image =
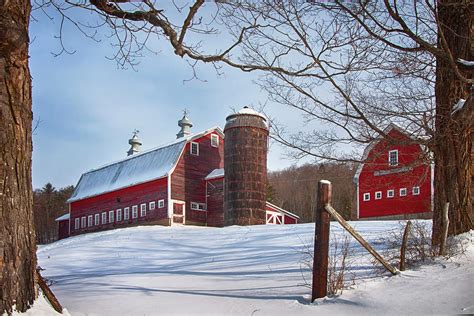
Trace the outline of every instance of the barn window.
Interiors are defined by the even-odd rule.
[[[211,134],[211,146],[214,147],[219,147],[219,136],[214,134]]]
[[[84,215],[81,219],[81,228],[85,228],[86,226],[86,218]]]
[[[387,191],[387,198],[393,198],[394,196],[394,190],[392,189],[388,190]]]
[[[363,201],[369,201],[370,199],[370,193],[364,193],[363,196]]]
[[[138,217],[138,207],[139,206],[135,205],[133,206],[132,207],[132,219],[134,219]]]
[[[190,154],[193,155],[197,155],[195,156],[199,155],[199,143],[195,142],[191,142],[190,149]]]
[[[158,208],[163,208],[165,205],[164,199],[162,199],[158,201]]]
[[[88,217],[87,223],[88,222],[87,224],[89,224],[86,226],[91,227],[93,224],[93,217],[94,216],[90,215]]]
[[[382,192],[381,191],[377,191],[376,193],[375,191],[375,199],[378,200],[382,198]]]
[[[407,189],[405,188],[401,188],[399,192],[400,196],[406,196],[407,194]]]
[[[412,193],[414,195],[419,195],[420,193],[420,187],[416,186],[414,188],[413,186]]]
[[[103,225],[107,223],[107,214],[106,212],[102,212],[102,223]]]
[[[140,216],[142,217],[146,216],[146,203],[144,203],[140,205]]]
[[[389,153],[389,165],[392,166],[397,166],[398,164],[398,150],[390,150]]]
[[[75,220],[75,228],[76,230],[80,228],[80,220],[81,219],[77,218]]]
[[[196,210],[205,211],[206,209],[206,204],[204,203],[191,202],[191,208],[192,210]]]
[[[125,221],[129,220],[129,207],[125,207],[127,208],[124,208],[124,220],[127,220]]]
[[[113,211],[109,211],[109,223],[113,223],[114,221],[114,213],[116,213],[112,210]]]
[[[153,202],[149,202],[149,210],[154,210],[156,206],[156,205],[155,201],[151,201]]]
[[[116,218],[117,222],[122,221],[122,209],[117,209],[116,212]]]
[[[97,214],[95,214],[94,223],[95,227],[96,226],[100,224],[100,216],[97,212]]]

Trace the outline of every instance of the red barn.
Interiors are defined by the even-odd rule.
[[[433,169],[431,165],[427,164],[423,158],[426,153],[421,145],[411,138],[397,126],[392,124],[384,131],[393,141],[382,139],[376,140],[369,145],[364,152],[363,159],[364,163],[359,165],[354,178],[357,188],[357,218],[431,218],[433,202]]]
[[[213,171],[224,168],[224,133],[218,126],[196,134],[190,134],[191,123],[186,115],[177,123],[181,128],[176,142],[140,153],[140,142],[135,134],[129,141],[131,147],[126,158],[87,172],[82,175],[69,201],[69,231],[70,235],[134,225],[171,225],[175,224],[202,225],[220,227],[224,226],[223,198],[223,174],[218,178],[211,176]],[[296,223],[299,217],[274,206],[273,212],[281,212],[286,220],[275,220],[275,223]]]

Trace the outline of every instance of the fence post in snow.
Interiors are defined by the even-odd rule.
[[[327,296],[328,263],[329,240],[330,222],[330,215],[325,208],[326,204],[331,204],[332,186],[331,182],[324,180],[320,180],[318,184],[317,199],[315,215],[315,232],[314,241],[313,264],[312,293],[312,297],[311,302],[318,298]]]

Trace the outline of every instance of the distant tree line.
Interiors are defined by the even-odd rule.
[[[47,183],[40,189],[33,190],[33,201],[34,217],[36,232],[36,239],[38,244],[43,244],[52,242],[57,240],[58,235],[56,218],[68,212],[68,206],[66,202],[72,194],[74,190],[74,186],[68,186],[57,190],[51,183]]]
[[[332,202],[335,209],[343,215],[345,219],[351,219],[351,215],[356,206],[355,201],[355,187],[352,180],[355,172],[355,168],[354,164],[348,163],[326,163],[322,164],[307,164],[300,166],[292,166],[283,170],[268,173],[268,192],[267,197],[268,201],[300,216],[302,222],[314,222],[314,212],[316,201],[316,192],[318,181],[322,179],[331,181],[333,185],[332,198]]]

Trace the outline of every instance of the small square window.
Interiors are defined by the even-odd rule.
[[[165,205],[164,199],[162,199],[158,201],[158,208],[163,208]]]
[[[135,205],[133,206],[132,207],[132,219],[134,219],[138,217],[138,207],[139,206]]]
[[[191,142],[190,149],[190,154],[193,155],[197,155],[195,156],[199,155],[199,143],[195,142]]]
[[[420,193],[420,187],[416,186],[414,188],[413,186],[412,193],[414,195],[419,195]]]
[[[86,226],[86,218],[84,215],[81,219],[81,228],[85,228]]]
[[[393,198],[394,196],[394,191],[392,188],[391,190],[387,190],[387,198]]]
[[[407,194],[407,189],[405,188],[401,188],[399,192],[400,196],[406,196]]]
[[[77,218],[75,220],[75,228],[76,230],[80,228],[80,220],[81,219]]]
[[[211,146],[214,147],[219,147],[219,136],[214,134],[211,134]]]
[[[100,216],[97,212],[97,214],[95,214],[94,219],[94,225],[96,226],[100,224]]]
[[[370,199],[370,193],[364,193],[363,196],[363,201],[369,201]]]
[[[106,224],[107,222],[107,214],[106,212],[102,212],[102,225]]]
[[[87,226],[89,227],[93,226],[93,217],[94,216],[90,215],[89,214],[87,222]]]
[[[390,166],[397,166],[398,164],[398,150],[393,150],[389,151],[389,161],[388,161]]]
[[[117,209],[116,212],[116,218],[117,222],[122,221],[122,209]]]
[[[149,210],[154,210],[156,206],[156,205],[155,201],[151,201],[153,202],[149,202]]]
[[[113,211],[109,211],[109,223],[113,223],[114,221],[114,211],[112,210]]]
[[[382,198],[382,192],[381,191],[377,191],[376,193],[375,191],[375,199],[378,200]]]
[[[129,207],[125,207],[127,208],[124,208],[124,220],[127,220],[125,221],[129,220]]]

